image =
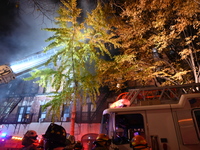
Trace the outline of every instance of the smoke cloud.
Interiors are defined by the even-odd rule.
[[[24,58],[32,54],[43,50],[49,43],[44,41],[54,33],[46,31],[40,29],[49,27],[47,28],[55,27],[54,21],[54,17],[57,15],[56,11],[59,5],[57,1],[48,0],[38,1],[37,5],[32,1],[22,0],[18,1],[14,0],[1,0],[0,9],[0,61],[0,65],[7,64],[9,65],[11,63]]]

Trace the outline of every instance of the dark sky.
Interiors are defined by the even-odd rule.
[[[53,20],[56,14],[56,6],[59,6],[55,1],[51,0],[45,0],[49,2],[43,1],[42,7],[44,8],[43,11],[45,15],[38,9],[34,6],[32,2],[28,0],[1,0],[0,3],[0,65],[9,64],[13,62],[28,56],[32,54],[43,50],[44,47],[48,45],[48,43],[44,41],[54,33],[46,31],[40,29],[50,27],[55,27]]]
[[[48,28],[55,27],[54,18],[57,14],[56,11],[60,3],[59,0],[4,0],[0,0],[0,65],[13,63],[14,62],[37,52],[42,51],[44,47],[50,44],[44,41],[53,34],[52,32],[41,30],[43,28]],[[86,17],[86,11],[89,11],[94,8],[96,4],[96,0],[77,0],[78,7],[81,7],[84,13],[82,13],[82,18]],[[33,3],[33,1],[37,2],[41,5],[37,8]],[[38,9],[40,7],[42,11]]]

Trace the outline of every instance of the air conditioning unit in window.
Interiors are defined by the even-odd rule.
[[[44,118],[39,118],[39,123],[40,123],[44,122]]]

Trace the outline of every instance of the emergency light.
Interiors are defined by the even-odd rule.
[[[4,138],[6,137],[7,133],[3,132],[5,133],[1,133],[1,137]]]

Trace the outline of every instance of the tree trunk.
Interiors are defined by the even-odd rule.
[[[71,124],[70,131],[70,135],[73,135],[74,137],[75,124],[76,110],[76,100],[74,100],[74,101],[71,112]]]

